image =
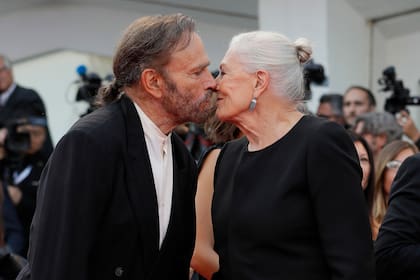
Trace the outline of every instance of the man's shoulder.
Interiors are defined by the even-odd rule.
[[[23,97],[40,98],[39,94],[33,89],[20,86],[21,85],[16,85],[16,87],[14,91],[13,90],[13,94],[19,95],[19,96]]]
[[[404,160],[403,165],[407,168],[412,168],[417,170],[420,166],[420,153],[417,153],[409,157]]]
[[[85,130],[89,131],[93,129],[110,129],[119,124],[124,120],[122,115],[115,105],[113,104],[103,107],[99,108],[85,116],[81,118],[73,125],[72,129]]]
[[[100,108],[78,120],[64,135],[57,144],[55,150],[60,147],[74,147],[77,149],[82,148],[87,153],[98,152],[110,155],[120,150],[125,145],[126,141],[124,141],[126,134],[124,130],[125,126],[121,116],[120,118],[115,112]]]

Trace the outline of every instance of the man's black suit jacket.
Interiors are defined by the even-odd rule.
[[[407,280],[416,280],[420,279],[420,153],[406,159],[401,166],[394,180],[391,190],[388,209],[378,235],[375,245],[375,252],[377,268],[377,280],[398,280],[402,279]]]
[[[194,161],[176,134],[172,136],[174,173],[172,206],[170,220],[166,236],[159,251],[159,230],[157,201],[152,172],[141,123],[134,105],[127,97],[123,96],[120,100],[88,115],[76,123],[58,144],[41,176],[37,207],[32,224],[29,254],[29,263],[33,276],[21,279],[45,280],[130,279],[188,279],[189,265],[194,245],[195,229],[194,198],[196,189],[196,167]],[[27,266],[20,275],[28,274]]]

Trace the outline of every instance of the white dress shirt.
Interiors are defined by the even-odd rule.
[[[171,132],[169,135],[165,135],[150,119],[141,109],[138,105],[134,103],[136,109],[139,115],[144,132],[147,149],[151,164],[158,205],[159,221],[159,248],[160,248],[165,237],[170,219],[172,201],[173,185],[173,161],[171,139]]]

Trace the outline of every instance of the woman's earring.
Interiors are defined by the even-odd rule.
[[[257,101],[256,97],[253,97],[250,103],[249,107],[248,111],[249,109],[249,113],[250,112],[254,111],[255,107],[256,107]]]

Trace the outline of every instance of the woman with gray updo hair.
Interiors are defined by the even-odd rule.
[[[262,68],[269,72],[272,80],[271,85],[276,92],[286,94],[292,101],[299,101],[303,100],[304,94],[304,87],[303,66],[310,58],[312,53],[312,49],[307,39],[303,38],[298,39],[295,43],[290,42],[286,37],[278,33],[261,31],[254,31],[256,32],[244,33],[235,36],[231,41],[228,52],[235,52],[243,63],[245,70],[250,73]]]
[[[227,143],[221,151],[215,167],[212,218],[214,234],[214,249],[219,257],[219,269],[211,279],[279,279],[304,280],[347,279],[361,280],[374,279],[373,255],[369,219],[361,187],[362,175],[356,151],[351,139],[339,124],[315,117],[305,115],[296,109],[304,97],[303,74],[303,64],[311,58],[312,50],[307,39],[299,39],[293,43],[283,35],[272,32],[256,31],[237,35],[233,38],[220,66],[220,74],[216,80],[217,106],[216,114],[220,120],[235,124],[246,137]]]

